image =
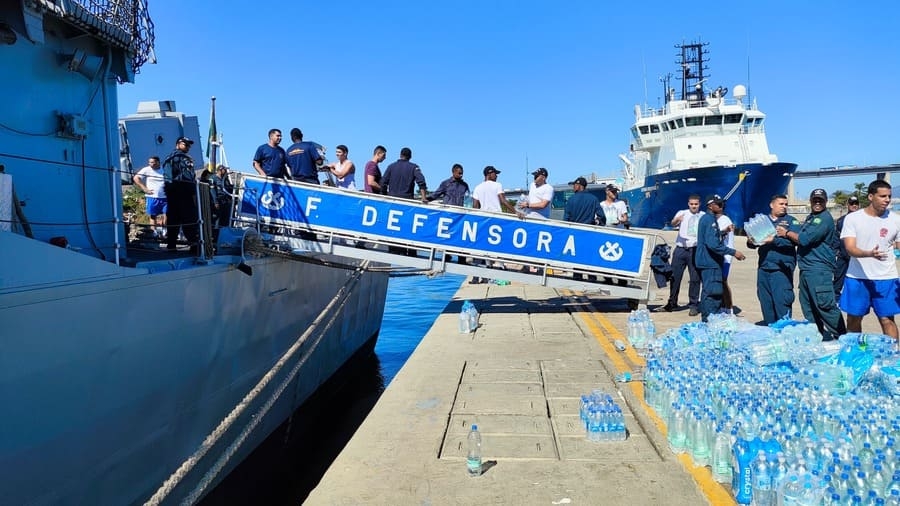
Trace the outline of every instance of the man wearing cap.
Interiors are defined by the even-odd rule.
[[[278,129],[269,129],[267,143],[259,146],[255,153],[253,160],[253,166],[259,175],[276,178],[284,178],[287,174],[285,160],[286,162],[286,153],[280,146],[282,139],[282,132]]]
[[[478,184],[474,189],[472,193],[473,203],[473,208],[494,212],[501,212],[505,209],[512,213],[516,213],[516,209],[506,198],[503,192],[503,187],[497,180],[498,175],[501,171],[490,165],[483,168],[484,181]],[[489,279],[475,276],[469,282],[470,284],[489,283]],[[486,266],[486,262],[482,261],[481,264]]]
[[[478,184],[473,191],[472,195],[474,208],[494,212],[501,212],[505,209],[515,214],[515,208],[506,198],[503,191],[502,185],[497,181],[497,176],[502,172],[493,166],[489,165],[483,169],[484,181]]]
[[[547,183],[548,171],[544,168],[539,168],[532,173],[534,180],[530,186],[527,199],[517,203],[526,217],[541,217],[549,219],[554,192],[553,187]]]
[[[193,252],[198,252],[199,230],[199,217],[196,199],[196,177],[193,159],[188,153],[194,141],[185,137],[181,137],[176,140],[175,150],[163,161],[163,168],[165,176],[165,193],[167,197],[167,250],[176,250],[179,231],[183,231],[185,237],[190,244]]]
[[[847,331],[860,333],[862,319],[872,308],[879,320],[883,333],[897,339],[898,331],[894,318],[900,311],[900,291],[895,253],[900,246],[900,217],[890,210],[892,194],[891,185],[885,181],[878,179],[868,185],[868,207],[847,216],[840,236],[850,256],[850,260],[840,302],[841,309],[847,313]]]
[[[776,230],[777,237],[786,237],[798,246],[797,253],[799,268],[799,289],[801,307],[805,318],[809,321],[815,322],[825,341],[831,341],[846,333],[846,328],[843,317],[834,297],[833,282],[835,262],[834,238],[836,234],[833,218],[826,208],[827,194],[824,189],[814,189],[810,195],[811,214],[805,219],[798,232],[779,225]]]
[[[461,164],[455,163],[451,169],[451,177],[441,182],[438,189],[428,196],[427,200],[431,201],[442,198],[444,204],[464,207],[466,195],[471,195],[468,183],[463,178],[464,170]]]
[[[738,260],[742,260],[746,258],[743,253],[727,246],[723,241],[723,236],[718,224],[718,218],[723,214],[724,206],[724,201],[719,195],[710,195],[705,199],[707,211],[700,219],[698,225],[695,264],[701,278],[702,288],[699,306],[702,321],[707,321],[710,314],[715,314],[720,312],[722,308],[724,291],[723,280],[723,268],[726,255],[731,255]]]
[[[701,283],[700,276],[695,266],[694,259],[697,242],[699,220],[705,213],[700,207],[700,195],[693,194],[688,197],[688,208],[677,212],[672,221],[672,225],[679,227],[671,262],[672,274],[669,297],[666,305],[660,309],[669,313],[677,309],[683,275],[686,268],[689,274],[689,300],[690,316],[696,316],[699,312],[699,302]]]
[[[593,195],[585,191],[588,183],[584,177],[579,177],[569,183],[573,188],[574,194],[567,199],[563,217],[564,221],[571,222],[595,225],[601,224],[605,217],[601,208],[598,199]]]
[[[614,184],[608,184],[605,189],[606,191],[606,199],[600,204],[605,216],[606,225],[620,229],[627,228],[628,220],[627,207],[625,203],[618,200],[619,189]]]
[[[563,221],[595,225],[605,224],[605,216],[600,206],[599,200],[593,195],[585,191],[588,183],[584,177],[579,177],[569,183],[573,188],[574,193],[567,199],[563,219]],[[573,273],[574,279],[584,279],[581,273]],[[596,280],[596,275],[589,275],[587,279]]]
[[[847,213],[839,218],[836,222],[836,237],[834,246],[836,253],[836,266],[834,274],[834,281],[833,283],[836,300],[839,300],[848,266],[850,257],[843,243],[840,238],[846,216],[853,212],[858,211],[860,207],[859,198],[855,195],[851,195],[847,201]]]
[[[793,289],[793,280],[796,263],[796,246],[788,238],[772,235],[758,244],[753,241],[752,237],[748,237],[747,246],[752,249],[758,249],[757,292],[764,323],[769,325],[790,314],[795,297]],[[769,218],[775,230],[780,226],[795,232],[799,230],[800,222],[787,213],[788,198],[783,194],[775,194],[770,200],[770,211]]]

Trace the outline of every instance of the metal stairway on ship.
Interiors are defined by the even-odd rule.
[[[245,174],[234,174],[236,195],[232,219],[235,226],[256,228],[263,245],[271,251],[314,258],[318,254],[368,260],[407,268],[409,272],[458,274],[585,291],[634,300],[645,306],[655,288],[649,257],[656,244],[663,241],[659,235],[649,231],[616,229],[550,220],[518,217],[514,215],[404,199]],[[465,263],[450,261],[453,256],[466,258]]]

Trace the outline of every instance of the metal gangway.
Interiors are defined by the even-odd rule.
[[[403,267],[405,273],[449,273],[578,290],[629,299],[645,306],[655,290],[654,276],[650,266],[651,255],[656,245],[664,241],[655,231],[625,230],[534,218],[521,218],[514,215],[412,200],[246,174],[235,174],[235,200],[232,220],[236,226],[256,228],[264,245],[274,251],[306,256],[327,255],[368,260]],[[465,263],[450,260],[453,256],[465,258]]]

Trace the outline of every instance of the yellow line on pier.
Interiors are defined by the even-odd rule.
[[[585,325],[590,329],[598,343],[610,359],[616,369],[616,373],[631,371],[637,367],[644,367],[646,363],[643,357],[638,356],[633,347],[627,346],[625,352],[618,352],[613,344],[616,339],[626,342],[626,337],[615,326],[611,321],[589,304],[584,304],[586,311],[578,313]],[[706,467],[696,467],[688,454],[683,453],[676,456],[683,467],[692,477],[699,488],[712,505],[733,505],[737,503],[729,492],[720,484],[713,480],[710,469]],[[666,424],[644,400],[644,382],[636,381],[628,384],[642,408],[663,435],[667,434]]]

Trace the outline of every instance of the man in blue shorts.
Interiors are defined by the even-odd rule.
[[[164,188],[165,176],[158,156],[151,156],[148,161],[148,166],[141,169],[134,175],[133,180],[134,184],[144,192],[146,201],[146,212],[151,218],[156,228],[155,233],[161,237],[165,234],[167,207],[167,199]]]
[[[890,184],[882,180],[874,180],[868,187],[869,206],[859,211],[849,214],[844,221],[841,238],[850,257],[848,268],[840,300],[841,309],[847,313],[847,330],[851,332],[861,332],[862,319],[872,308],[879,320],[883,333],[897,339],[898,331],[894,317],[900,310],[900,292],[898,288],[898,273],[894,252],[900,245],[900,217],[890,211],[892,193]]]
[[[259,175],[275,178],[285,178],[286,174],[286,154],[284,149],[279,146],[282,140],[282,132],[278,129],[271,129],[268,133],[268,142],[258,147],[253,159],[253,167]]]

